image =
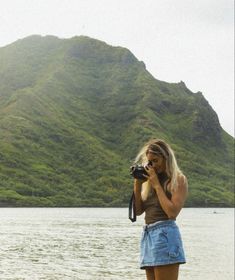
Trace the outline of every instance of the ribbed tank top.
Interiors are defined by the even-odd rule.
[[[145,223],[148,224],[154,223],[158,221],[168,220],[169,219],[167,215],[162,208],[157,195],[156,191],[153,189],[151,189],[151,191],[146,201],[145,202],[144,200],[142,205],[145,212]],[[171,195],[172,196],[170,192],[166,190],[165,192],[164,188],[164,184],[168,179],[167,174],[164,172],[158,174],[158,178],[161,186],[169,199],[171,199]]]

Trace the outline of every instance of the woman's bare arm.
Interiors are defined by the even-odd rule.
[[[170,219],[175,219],[179,213],[183,206],[187,196],[188,192],[188,185],[187,180],[185,176],[181,175],[178,176],[178,187],[173,191],[172,196],[170,201],[166,195],[166,194],[163,189],[156,174],[156,173],[152,167],[150,167],[146,170],[148,174],[149,175],[145,177],[147,178],[148,177],[150,181],[152,186],[155,190],[162,208],[167,215]]]
[[[177,188],[172,194],[171,200],[169,200],[159,182],[155,182],[154,186],[153,186],[157,193],[158,198],[162,208],[169,218],[175,219],[179,213],[183,206],[187,196],[188,192],[188,185],[187,180],[185,176],[179,176],[178,179],[178,186]]]
[[[144,183],[140,180],[135,179],[134,182],[134,187],[135,203],[136,215],[140,215],[144,212],[141,196],[141,191],[142,183]]]

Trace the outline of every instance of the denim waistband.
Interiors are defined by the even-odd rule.
[[[154,223],[150,224],[147,224],[143,226],[143,230],[147,231],[158,228],[165,226],[176,225],[175,220],[167,220],[163,221],[158,221]]]

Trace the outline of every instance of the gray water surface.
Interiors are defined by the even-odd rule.
[[[137,223],[131,223],[127,217],[127,209],[117,208],[0,208],[0,215],[1,222],[0,229],[0,242],[1,246],[0,263],[0,279],[29,280],[65,280],[69,279],[86,280],[132,280],[145,279],[145,272],[139,269],[139,244],[142,228],[144,223],[143,216],[139,217]],[[187,264],[181,265],[179,280],[234,280],[234,209],[187,208],[182,210],[177,220],[182,236],[187,260]]]

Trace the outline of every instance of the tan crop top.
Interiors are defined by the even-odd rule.
[[[155,190],[153,189],[152,188],[149,196],[146,201],[142,201],[142,210],[145,211],[145,223],[148,224],[154,223],[158,221],[168,220],[169,219],[167,215],[164,211],[161,206]],[[164,172],[158,174],[159,181],[162,187],[163,188],[164,188],[164,184],[168,179],[167,174]],[[164,189],[164,191],[169,199],[171,199],[171,195],[172,196],[170,192],[166,190],[166,192]]]

